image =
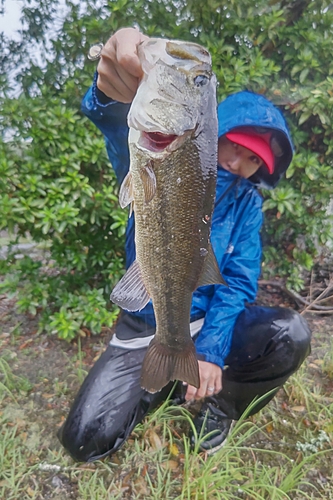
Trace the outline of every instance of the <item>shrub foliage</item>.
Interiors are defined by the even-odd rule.
[[[302,287],[302,271],[311,269],[320,252],[332,239],[331,221],[327,209],[333,193],[333,62],[331,54],[333,11],[330,1],[298,0],[294,2],[253,0],[208,0],[202,3],[195,0],[111,0],[103,2],[43,0],[22,0],[22,29],[12,41],[0,35],[1,94],[0,145],[0,228],[9,230],[12,245],[20,238],[30,236],[44,251],[44,258],[37,261],[28,256],[18,260],[13,250],[1,265],[3,275],[2,288],[17,293],[20,308],[34,314],[41,310],[41,327],[69,340],[88,329],[94,333],[99,332],[103,325],[111,325],[118,312],[108,301],[109,291],[123,273],[123,242],[127,213],[118,207],[116,180],[107,158],[101,133],[80,113],[80,100],[90,84],[96,66],[85,59],[89,46],[98,41],[106,41],[112,32],[123,26],[137,26],[148,35],[193,40],[204,45],[210,50],[219,83],[218,98],[246,88],[264,94],[283,110],[292,131],[296,153],[286,177],[274,191],[264,192],[266,217],[264,232],[265,252],[264,273],[268,276],[280,275],[289,286],[298,289]]]

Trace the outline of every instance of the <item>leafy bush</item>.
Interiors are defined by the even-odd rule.
[[[33,314],[41,310],[41,327],[69,340],[86,328],[98,333],[103,325],[110,325],[118,313],[108,301],[109,291],[122,274],[124,264],[123,247],[127,212],[118,208],[116,180],[106,155],[102,136],[80,112],[80,101],[91,81],[95,66],[84,59],[89,46],[97,41],[106,41],[112,31],[124,26],[137,25],[147,34],[196,41],[210,49],[219,83],[218,94],[220,99],[245,88],[265,94],[283,110],[292,131],[296,149],[295,157],[286,177],[274,191],[264,191],[266,218],[263,234],[265,245],[264,272],[266,276],[281,275],[289,286],[299,289],[303,286],[303,272],[310,269],[323,248],[332,238],[332,223],[326,209],[333,194],[333,63],[331,55],[333,12],[328,1],[302,0],[298,2],[239,0],[178,1],[110,0],[99,5],[85,0],[76,5],[67,0],[65,16],[59,19],[58,0],[39,0],[33,8],[28,0],[23,0],[23,25],[19,42],[0,37],[1,92],[0,143],[0,227],[10,231],[13,244],[24,236],[47,248],[37,263],[28,257],[17,259],[13,251],[0,267],[7,277],[1,286],[18,294],[19,307]]]
[[[10,126],[12,137],[9,142],[3,142],[0,169],[0,187],[2,194],[0,201],[0,225],[7,228],[17,238],[28,235],[36,243],[47,242],[48,249],[42,260],[34,263],[30,257],[18,260],[12,254],[9,259],[11,278],[1,286],[6,289],[15,287],[19,292],[18,308],[34,314],[39,310],[43,310],[41,325],[57,333],[61,338],[72,339],[83,325],[99,334],[102,325],[111,325],[116,316],[116,309],[110,306],[106,298],[111,288],[120,278],[124,264],[123,259],[123,239],[127,214],[118,207],[116,178],[106,156],[103,138],[88,121],[76,111],[61,104],[59,98],[50,99],[42,95],[32,99],[21,98],[5,102],[4,112],[12,115]]]

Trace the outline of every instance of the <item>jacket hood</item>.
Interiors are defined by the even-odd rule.
[[[276,186],[280,179],[287,169],[291,161],[294,149],[290,134],[285,120],[282,114],[271,102],[261,95],[248,91],[242,91],[227,97],[218,107],[218,138],[236,128],[247,127],[255,127],[265,129],[269,129],[273,131],[273,136],[277,146],[274,151],[275,161],[274,171],[271,175],[264,165],[252,176],[249,179],[252,183],[259,187],[270,189]]]

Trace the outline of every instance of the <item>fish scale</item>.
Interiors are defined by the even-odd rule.
[[[200,234],[198,230],[198,222],[204,215],[197,202],[198,198],[197,193],[204,190],[203,179],[199,179],[198,173],[191,166],[199,161],[192,162],[193,157],[197,156],[193,150],[193,144],[189,142],[188,147],[170,158],[169,169],[165,170],[158,160],[155,164],[156,170],[157,193],[150,204],[138,203],[135,210],[137,232],[136,237],[137,258],[151,297],[153,301],[157,323],[157,333],[166,342],[163,328],[160,335],[158,325],[167,325],[166,330],[174,332],[173,338],[179,339],[179,332],[187,332],[189,337],[189,320],[191,297],[203,263],[199,253],[200,244]],[[178,157],[186,154],[188,162],[183,168],[181,175],[182,183],[177,185],[178,171],[177,173]],[[207,224],[202,229],[201,238],[208,240]],[[165,250],[156,256],[156,247]],[[151,263],[153,263],[154,273],[151,272]],[[183,197],[185,203],[179,203]]]

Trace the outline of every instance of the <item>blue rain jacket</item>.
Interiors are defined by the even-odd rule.
[[[194,292],[191,313],[191,321],[204,317],[204,323],[196,341],[196,348],[198,359],[217,364],[223,369],[225,359],[229,352],[234,326],[238,315],[244,310],[245,304],[254,302],[257,291],[257,283],[260,272],[262,252],[260,233],[263,219],[262,210],[262,196],[258,193],[257,186],[273,187],[287,168],[291,160],[293,147],[285,121],[280,112],[265,97],[246,91],[230,96],[218,106],[219,136],[223,135],[235,127],[250,126],[261,127],[273,129],[283,152],[276,160],[274,175],[269,175],[265,167],[261,167],[256,174],[249,179],[239,177],[218,167],[216,201],[212,220],[211,241],[222,274],[229,286],[217,285],[200,287]],[[129,170],[129,152],[127,143],[128,129],[126,118],[130,106],[113,101],[105,103],[105,96],[96,88],[96,76],[94,83],[83,99],[82,110],[104,134],[109,158],[120,184]],[[126,268],[135,260],[134,225],[134,215],[128,221],[126,233]],[[155,326],[153,307],[151,301],[144,309],[132,314]]]

